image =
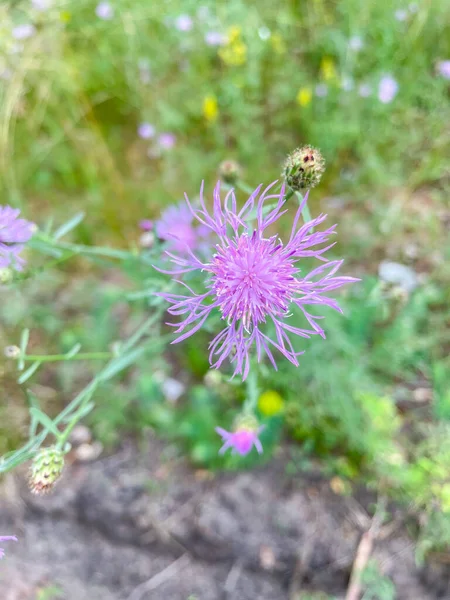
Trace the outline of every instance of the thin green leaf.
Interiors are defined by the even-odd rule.
[[[78,343],[74,345],[72,349],[68,351],[65,355],[66,359],[69,359],[73,357],[79,352],[81,348],[81,344]]]
[[[131,351],[127,354],[121,356],[111,362],[98,377],[100,381],[105,381],[111,378],[116,375],[121,371],[128,367],[134,362],[141,356],[143,355],[146,349],[142,347],[140,347]]]
[[[48,432],[52,433],[58,440],[61,434],[57,428],[54,422],[43,412],[39,408],[35,407],[30,407],[30,415],[36,419],[44,428]]]
[[[20,342],[20,347],[21,355],[19,359],[18,366],[18,370],[23,370],[25,365],[25,362],[23,358],[25,355],[29,340],[29,336],[30,332],[29,329],[24,329],[22,332]]]
[[[40,366],[42,364],[41,361],[36,361],[20,376],[18,380],[17,379],[18,384],[22,384],[26,382],[37,370]]]
[[[58,228],[53,235],[54,240],[58,240],[64,236],[78,226],[83,220],[85,216],[85,212],[79,212],[75,216],[65,223]]]

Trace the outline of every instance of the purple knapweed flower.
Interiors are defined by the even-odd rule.
[[[215,31],[210,31],[205,34],[205,41],[207,45],[212,46],[221,46],[225,44],[226,40],[226,36],[222,33]]]
[[[158,143],[160,148],[165,149],[172,149],[174,146],[176,142],[176,137],[173,133],[165,132],[166,133],[161,133],[158,138]]]
[[[111,20],[114,16],[114,10],[112,6],[107,2],[100,2],[96,7],[95,12],[97,16],[98,17],[103,20]]]
[[[151,124],[147,122],[144,122],[139,125],[138,129],[138,133],[139,137],[145,140],[150,139],[155,136],[155,127]]]
[[[446,79],[450,79],[450,60],[442,60],[444,61],[439,61],[436,66],[436,69],[439,75]]]
[[[0,542],[11,541],[18,541],[17,537],[13,536],[0,536]],[[5,554],[3,548],[0,548],[0,559],[2,559],[3,558]]]
[[[390,103],[394,99],[398,92],[399,86],[396,80],[390,75],[385,75],[380,81],[378,91],[378,97],[381,102],[385,104]]]
[[[23,40],[27,39],[31,37],[35,34],[36,30],[35,26],[31,24],[22,24],[17,26],[12,29],[12,37],[16,40]]]
[[[193,21],[192,19],[189,15],[183,14],[179,16],[178,16],[175,21],[175,26],[179,31],[186,32],[191,30],[193,26]]]
[[[285,188],[276,194],[269,194],[277,182],[272,183],[261,193],[261,185],[252,193],[242,209],[238,211],[234,190],[230,190],[222,203],[219,180],[214,191],[214,202],[212,214],[207,210],[203,197],[203,183],[200,194],[200,209],[194,209],[186,195],[186,201],[196,220],[218,237],[216,252],[207,262],[203,262],[190,250],[185,257],[167,253],[177,269],[162,272],[175,275],[194,271],[205,274],[204,291],[198,294],[186,285],[189,295],[166,293],[160,294],[172,305],[167,311],[174,316],[184,315],[184,319],[176,325],[179,336],[173,343],[181,342],[199,330],[211,313],[220,312],[227,326],[211,341],[209,359],[212,366],[218,369],[227,357],[234,366],[234,375],[241,374],[246,379],[250,366],[250,351],[255,345],[258,362],[265,353],[276,370],[276,365],[272,350],[276,349],[295,366],[299,365],[297,357],[304,352],[295,352],[289,334],[307,338],[315,334],[325,337],[324,331],[315,320],[323,318],[308,313],[307,306],[328,306],[342,313],[335,300],[325,294],[355,280],[350,277],[334,277],[343,261],[336,260],[329,262],[321,255],[334,244],[318,249],[334,233],[335,225],[322,232],[312,232],[327,216],[321,215],[302,226],[298,226],[306,198],[296,212],[289,241],[285,244],[275,235],[266,238],[266,229],[287,211],[281,210],[285,202]],[[302,276],[296,264],[304,257],[314,257],[327,263]],[[289,324],[289,317],[295,305],[301,310],[309,325],[306,329]],[[265,202],[277,198],[277,206],[268,212],[264,208]],[[251,226],[256,217],[256,227]]]
[[[29,241],[33,234],[35,229],[35,225],[27,220],[18,218],[20,211],[9,206],[0,206],[0,268],[5,268],[11,266],[20,272],[25,262],[19,255],[24,248],[25,243]]]
[[[139,222],[139,227],[144,231],[151,231],[153,228],[153,221],[149,219],[144,219]]]
[[[183,202],[169,207],[162,214],[160,219],[155,224],[156,235],[160,239],[168,242],[169,249],[184,255],[188,254],[194,250],[204,250],[210,233],[208,228],[194,223],[194,217],[189,207]]]
[[[235,454],[236,452],[242,456],[246,455],[251,451],[254,445],[259,454],[262,454],[263,448],[258,436],[264,430],[264,426],[259,426],[253,417],[243,417],[236,425],[231,433],[220,427],[216,427],[215,431],[221,436],[224,443],[218,454],[224,454],[228,449],[232,449]]]

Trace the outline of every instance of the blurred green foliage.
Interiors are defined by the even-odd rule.
[[[445,124],[450,121],[449,82],[436,74],[437,61],[450,58],[450,4],[445,0],[420,2],[404,21],[396,20],[394,3],[371,0],[257,2],[233,0],[199,3],[189,0],[159,3],[130,0],[116,0],[112,20],[97,18],[93,0],[56,2],[44,12],[32,10],[28,2],[3,3],[0,9],[0,186],[3,202],[21,206],[26,216],[44,226],[47,219],[60,222],[84,207],[88,216],[74,234],[80,243],[103,242],[138,247],[138,220],[155,216],[185,191],[194,197],[203,178],[211,190],[219,163],[230,156],[242,163],[248,184],[278,178],[284,156],[301,142],[321,148],[329,164],[322,184],[311,196],[311,213],[327,210],[339,224],[338,255],[346,257],[348,272],[362,277],[362,282],[339,299],[345,315],[326,314],[327,340],[310,339],[298,370],[279,360],[279,373],[263,365],[259,391],[276,390],[283,398],[283,410],[275,416],[259,415],[266,426],[262,438],[265,456],[218,456],[220,441],[213,427],[229,427],[245,398],[245,387],[224,377],[208,382],[206,349],[211,334],[205,331],[165,356],[139,360],[137,368],[98,393],[90,422],[96,437],[109,446],[152,428],[186,452],[195,465],[210,468],[246,468],[268,459],[283,437],[296,445],[286,469],[295,472],[318,468],[351,484],[359,479],[413,505],[427,516],[418,547],[422,554],[450,543],[449,423],[450,415],[449,339],[450,257],[448,242],[449,134]],[[35,352],[66,351],[79,341],[88,352],[108,348],[149,309],[146,300],[129,300],[129,294],[151,287],[151,274],[131,263],[119,274],[109,261],[98,259],[47,272],[0,292],[2,307],[0,342],[14,343],[23,327],[31,327]],[[5,400],[0,407],[0,452],[14,446],[23,435],[25,400],[10,381],[5,365]],[[57,398],[50,394],[47,403],[53,411],[90,373],[69,363],[38,377],[41,395],[57,388]],[[401,298],[383,287],[377,276],[378,263],[385,258],[407,263],[420,274],[419,287]],[[177,137],[174,148],[162,150],[154,140],[141,140],[136,132],[143,121]],[[160,382],[169,375],[183,380],[188,390],[175,402],[168,402]],[[390,73],[400,86],[394,101],[383,105],[377,96],[380,79]],[[26,40],[13,40],[12,27],[33,22],[36,32]],[[174,21],[182,13],[192,16],[192,29],[180,32]],[[213,31],[223,35],[225,46],[208,46],[204,37]],[[390,598],[389,582],[385,582],[383,599]],[[361,85],[368,86],[369,96],[361,95]]]

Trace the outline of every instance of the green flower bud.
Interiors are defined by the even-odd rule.
[[[241,166],[235,161],[230,159],[222,162],[219,167],[219,176],[226,184],[230,185],[234,185],[240,179],[242,172]]]
[[[42,495],[51,491],[57,481],[60,477],[64,468],[64,455],[62,451],[57,449],[54,445],[50,447],[41,449],[37,454],[33,460],[31,467],[29,482],[29,486],[33,494]]]
[[[316,149],[311,146],[305,146],[297,149],[287,157],[282,174],[287,184],[292,190],[297,191],[314,187],[320,182],[323,173],[325,169],[325,162],[319,150]]]

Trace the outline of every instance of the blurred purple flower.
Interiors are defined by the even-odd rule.
[[[22,270],[25,261],[19,255],[24,248],[25,243],[31,239],[35,229],[35,225],[28,221],[18,218],[20,211],[9,206],[0,206],[0,268],[13,267],[18,271]]]
[[[395,11],[394,15],[396,20],[400,22],[403,22],[407,20],[408,16],[408,11],[405,9],[399,9]]]
[[[168,132],[164,132],[159,135],[158,139],[158,143],[160,147],[160,148],[167,149],[167,150],[173,148],[176,142],[176,136],[173,134]]]
[[[363,41],[361,37],[356,35],[350,38],[348,44],[349,49],[355,52],[356,52],[360,51],[363,47]]]
[[[354,87],[354,82],[352,78],[346,75],[344,75],[341,82],[341,86],[344,91],[352,91]]]
[[[139,125],[138,129],[138,133],[139,137],[145,140],[152,138],[155,134],[155,127],[151,124],[147,122],[144,122]]]
[[[317,97],[326,97],[328,94],[328,87],[327,85],[323,83],[320,83],[315,86],[315,93]]]
[[[31,3],[34,9],[41,11],[43,11],[49,9],[52,3],[52,0],[31,0]]]
[[[442,60],[444,61],[439,61],[436,66],[437,71],[439,75],[446,79],[450,79],[450,60]]]
[[[232,432],[229,432],[220,427],[216,427],[215,431],[221,436],[224,443],[219,452],[219,454],[224,454],[226,450],[231,448],[235,452],[243,456],[247,455],[251,451],[254,445],[259,454],[262,454],[263,448],[258,436],[264,428],[264,425],[256,429],[252,429],[244,427],[239,427]]]
[[[17,40],[23,40],[27,39],[31,37],[35,34],[36,30],[35,26],[31,24],[23,24],[17,26],[12,29],[12,37]]]
[[[358,86],[358,92],[359,96],[365,98],[369,97],[372,93],[372,89],[370,85],[366,83],[363,83]]]
[[[144,219],[139,222],[139,227],[144,231],[151,231],[153,228],[153,221],[148,219]]]
[[[210,31],[205,34],[205,41],[207,45],[212,46],[221,46],[225,44],[226,40],[226,36],[223,34],[219,32],[215,31]]]
[[[276,365],[272,350],[276,349],[295,366],[299,365],[297,357],[304,352],[295,352],[289,333],[306,339],[313,335],[326,336],[316,320],[322,318],[308,313],[307,306],[327,306],[342,312],[335,300],[328,297],[326,293],[356,280],[350,277],[333,277],[344,261],[328,261],[321,255],[334,244],[318,249],[334,233],[335,225],[323,232],[311,232],[327,218],[323,214],[298,228],[307,195],[297,211],[288,243],[284,245],[277,235],[266,237],[266,229],[284,213],[285,193],[284,185],[279,193],[269,194],[278,182],[274,182],[261,193],[261,185],[252,193],[242,209],[238,212],[234,190],[230,190],[222,203],[219,180],[214,191],[214,203],[212,215],[208,212],[203,197],[203,183],[200,194],[201,209],[193,209],[186,195],[186,202],[196,219],[218,237],[216,252],[208,262],[203,262],[190,251],[184,257],[168,253],[176,268],[172,271],[161,271],[173,275],[191,272],[205,273],[204,293],[198,294],[188,287],[189,295],[160,293],[172,305],[167,311],[174,316],[185,315],[177,325],[176,333],[181,334],[173,343],[181,342],[199,330],[211,313],[220,312],[227,326],[210,342],[210,364],[218,369],[227,357],[234,366],[234,375],[241,374],[246,379],[250,366],[250,351],[255,345],[258,362],[265,353],[276,370]],[[302,277],[296,264],[302,257],[313,257],[326,263]],[[306,330],[289,324],[288,318],[293,307],[299,307],[309,326]],[[276,207],[266,212],[263,204],[269,203],[277,199]],[[272,333],[265,331],[269,322]],[[254,228],[252,214],[257,214]]]
[[[111,20],[114,16],[114,10],[110,3],[106,2],[100,2],[97,6],[95,11],[97,16],[98,17],[103,20]]]
[[[186,32],[191,30],[193,26],[193,21],[191,17],[189,15],[183,14],[176,18],[175,22],[175,26],[179,31]]]
[[[0,536],[0,542],[11,541],[18,541],[16,536]],[[5,554],[3,548],[0,548],[0,559],[2,559],[3,558]]]
[[[399,87],[397,82],[391,75],[385,75],[380,81],[378,91],[378,97],[381,102],[385,104],[390,103],[394,99],[398,92]]]
[[[194,250],[204,250],[207,245],[206,241],[210,234],[209,228],[193,223],[194,217],[189,208],[183,201],[182,203],[168,207],[162,214],[160,219],[155,224],[155,228],[157,236],[168,243],[169,249],[184,255],[188,254]]]

